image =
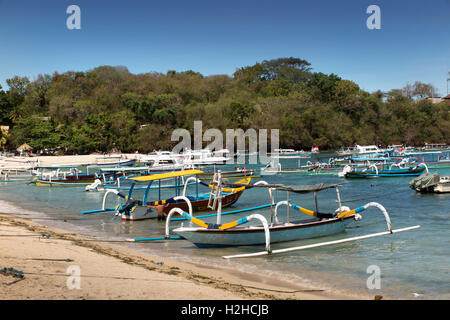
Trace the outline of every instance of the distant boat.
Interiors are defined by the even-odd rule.
[[[295,159],[310,158],[311,154],[302,150],[298,151],[297,151],[293,149],[275,149],[273,153],[271,153],[271,158],[278,159]]]
[[[143,163],[149,167],[151,171],[158,172],[165,172],[165,171],[169,172],[173,171],[186,169],[187,167],[183,162],[183,156],[174,153],[170,151],[155,151],[147,155],[140,155],[139,162]]]
[[[384,150],[379,149],[377,146],[373,145],[369,145],[365,146],[355,145],[355,147],[341,147],[337,152],[338,154],[345,155],[378,155],[384,152]]]
[[[409,185],[411,189],[421,193],[450,193],[450,176],[446,176],[442,177],[437,173],[432,174],[427,172],[416,178],[411,181]]]
[[[123,175],[126,173],[122,172],[117,174],[114,172],[103,172],[97,171],[89,173],[89,166],[86,166],[86,171],[82,172],[79,168],[79,166],[65,165],[59,166],[40,166],[36,168],[36,176],[32,180],[37,186],[66,185],[79,185],[92,184],[97,179],[110,180],[115,180],[117,175]]]
[[[196,150],[192,150],[188,149],[181,153],[179,155],[183,162],[183,164],[190,167],[190,168],[197,167],[212,165],[224,165],[230,160],[232,160],[232,158],[228,156],[229,152],[227,149],[225,149],[213,152],[208,149]]]
[[[428,170],[427,166],[424,164],[420,164],[414,167],[413,166],[406,168],[393,168],[393,166],[387,169],[380,169],[374,164],[363,170],[357,170],[353,168],[344,167],[344,169],[340,176],[344,176],[346,178],[365,178],[388,177],[411,176],[419,176],[423,171]]]

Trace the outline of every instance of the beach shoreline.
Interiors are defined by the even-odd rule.
[[[104,242],[75,233],[42,225],[28,219],[20,218],[8,214],[0,213],[0,254],[1,268],[13,268],[24,273],[24,279],[18,281],[11,275],[0,275],[0,299],[63,300],[103,299],[110,300],[118,299],[183,300],[270,300],[274,299],[305,300],[325,300],[372,299],[368,296],[354,295],[329,290],[307,288],[286,280],[246,273],[226,267],[221,268],[184,262],[138,251],[122,245],[110,242]],[[70,275],[69,266],[80,267],[80,289],[68,289],[67,282]]]
[[[0,256],[2,263],[0,268],[11,267],[28,272],[32,270],[45,270],[49,267],[45,260],[28,260],[32,258],[38,259],[45,258],[46,247],[45,243],[50,242],[55,251],[49,252],[50,258],[63,259],[67,256],[74,261],[70,263],[58,261],[59,265],[51,266],[51,272],[60,276],[47,276],[43,278],[36,275],[28,275],[26,279],[32,278],[33,284],[41,289],[29,291],[22,280],[10,286],[4,286],[10,279],[0,275],[1,284],[0,299],[123,299],[126,294],[126,299],[274,299],[314,300],[331,299],[373,299],[374,296],[354,294],[342,288],[342,290],[303,285],[283,275],[274,276],[245,272],[227,264],[222,266],[183,261],[152,254],[112,242],[101,242],[97,239],[76,233],[72,230],[63,230],[64,226],[51,226],[36,222],[33,218],[18,217],[9,212],[0,211],[0,227],[11,233],[25,234],[31,232],[35,236],[17,237],[1,237]],[[105,260],[114,265],[114,272],[100,284],[94,277],[88,278],[91,283],[86,290],[66,290],[65,282],[69,275],[65,272],[68,266],[82,262],[80,267],[82,274],[93,276],[103,273],[94,266],[105,264]],[[25,157],[19,160],[39,160],[39,165],[65,165],[85,163],[94,163],[105,155],[92,154],[88,155]],[[146,276],[148,280],[161,275],[169,276],[168,283],[175,281],[184,281],[186,288],[171,287],[161,281],[150,284],[153,288],[156,284],[158,289],[149,291],[139,280],[120,280],[129,284],[122,286],[130,289],[123,289],[116,277],[122,278],[131,273],[138,279]],[[124,159],[138,159],[140,154],[109,154],[108,157],[120,157]],[[40,233],[51,234],[50,239],[39,237]],[[40,250],[44,252],[37,257],[31,255]],[[85,254],[73,254],[81,249]],[[133,290],[139,281],[139,290]],[[115,294],[118,287],[122,294]],[[15,165],[15,162],[8,162],[7,165]],[[59,297],[55,292],[63,292]],[[102,288],[100,293],[95,287]],[[17,251],[9,250],[13,246]],[[146,292],[140,295],[135,292]],[[165,292],[161,296],[158,292]],[[197,295],[191,294],[198,291]],[[58,290],[52,289],[52,285]]]

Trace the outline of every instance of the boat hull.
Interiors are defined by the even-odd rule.
[[[257,226],[253,227],[238,227],[226,230],[199,228],[177,228],[172,231],[199,247],[235,246],[250,245],[261,245],[265,244],[265,234],[263,226]],[[346,226],[353,222],[353,215],[344,218],[323,220],[315,219],[310,219],[289,224],[281,224],[269,228],[270,232],[270,242],[273,243],[307,239],[332,235],[340,233],[345,231]]]
[[[134,221],[138,220],[155,219],[155,218],[164,219],[167,214],[174,208],[179,208],[187,212],[189,211],[188,204],[184,201],[175,201],[177,202],[169,203],[143,206],[139,206],[135,209],[131,215],[122,214],[122,220]],[[212,210],[208,206],[209,197],[205,199],[191,200],[192,208],[194,212]],[[237,202],[241,195],[242,195],[243,191],[238,192],[229,194],[223,196],[222,201],[222,207],[228,207],[232,205]]]
[[[388,177],[411,176],[418,176],[422,174],[425,169],[423,166],[416,169],[411,169],[385,170],[381,170],[377,172],[372,170],[373,171],[358,171],[348,172],[345,174],[345,178],[365,178],[384,177]]]
[[[44,179],[37,179],[35,183],[37,186],[52,185],[79,185],[90,184],[94,183],[96,179],[103,179],[103,175],[81,175],[77,176],[68,176],[64,179],[54,179],[50,180]],[[105,179],[115,178],[117,176],[123,176],[125,173],[119,173],[117,174],[111,173],[107,174],[104,174]]]
[[[223,196],[222,201],[222,208],[228,207],[232,205],[237,202],[241,195],[242,195],[243,191],[238,191],[240,192],[231,193]],[[168,203],[162,206],[164,214],[166,215],[174,208],[179,208],[187,212],[189,211],[188,204],[184,201],[178,201],[174,203]],[[208,206],[209,198],[205,198],[207,199],[191,200],[192,209],[196,212],[199,211],[205,211],[212,210]]]

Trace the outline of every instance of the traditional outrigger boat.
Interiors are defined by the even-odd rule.
[[[346,178],[365,178],[388,177],[411,176],[420,176],[426,169],[428,173],[428,168],[425,163],[421,163],[421,164],[404,168],[397,166],[397,168],[394,168],[395,164],[386,169],[378,169],[377,165],[373,164],[363,170],[357,170],[351,167],[345,167],[340,175]]]
[[[271,161],[264,167],[260,169],[261,175],[289,174],[294,173],[299,173],[315,175],[336,175],[342,170],[342,166],[336,164],[331,162],[314,162],[308,161],[303,165],[299,162],[297,166],[282,166],[280,162]],[[357,166],[361,166],[358,164],[353,164],[352,167]]]
[[[132,184],[137,182],[130,179],[134,174],[128,174],[130,175],[117,177],[116,182],[110,180],[105,182],[105,181],[98,179],[92,185],[86,186],[86,191],[107,189],[126,190],[130,190]],[[222,172],[222,176],[230,178],[260,177],[254,175],[254,170],[248,170],[244,168],[237,168],[233,171],[228,171]],[[134,176],[140,176],[144,173],[148,174],[166,173],[164,172],[153,172],[152,168],[144,167],[135,167],[136,175]],[[156,186],[151,186],[150,189],[169,188],[176,188],[181,186],[170,182],[169,180],[164,183],[160,183]],[[217,172],[205,172],[197,174],[197,178],[202,181],[207,180],[212,180],[214,175]],[[133,190],[147,190],[147,183],[143,184],[136,184],[133,186]],[[177,182],[183,185],[185,184],[184,180],[185,176],[180,176],[181,181]],[[128,169],[115,168],[114,171],[127,170]],[[193,181],[186,184],[190,186],[197,183]]]
[[[109,190],[105,193],[101,210],[84,211],[82,214],[90,214],[109,211],[113,211],[124,220],[132,220],[130,221],[158,218],[163,220],[172,208],[176,208],[193,211],[205,211],[213,208],[211,204],[211,198],[217,188],[210,184],[209,185],[201,181],[197,176],[204,173],[202,170],[185,170],[168,173],[163,173],[131,178],[133,182],[129,190],[128,195],[124,195],[117,190]],[[223,193],[223,207],[227,207],[236,203],[248,185],[251,181],[251,176],[237,181],[228,188],[221,190]],[[162,199],[161,194],[161,182],[175,177],[175,196],[167,199]],[[136,182],[147,182],[142,199],[140,200],[133,198],[133,191]],[[113,208],[105,208],[106,200],[109,194],[115,194],[121,202]],[[155,181],[159,184],[154,188],[158,190],[158,200],[154,201],[149,201],[149,193]],[[196,185],[196,193],[191,195],[186,195],[187,187],[192,179]],[[212,191],[204,193],[199,193],[198,188],[199,184],[208,186]],[[183,177],[187,177],[182,185],[180,181]]]
[[[314,193],[316,207],[314,211],[306,209],[287,200],[278,202],[271,210],[270,223],[262,214],[253,214],[234,221],[222,224],[220,218],[220,195],[218,199],[219,205],[216,224],[208,223],[192,216],[191,212],[186,212],[176,207],[170,211],[166,221],[166,239],[171,238],[170,231],[170,222],[173,214],[180,214],[192,223],[189,227],[182,226],[172,230],[176,235],[189,241],[199,247],[257,245],[266,244],[266,251],[249,254],[223,257],[226,258],[244,257],[299,250],[314,247],[386,235],[394,233],[416,229],[421,226],[415,226],[396,230],[392,229],[390,218],[386,210],[382,205],[375,202],[371,202],[351,210],[341,205],[340,195],[338,187],[342,184],[321,184],[304,186],[260,185],[258,187],[268,188],[271,196],[271,203],[274,203],[272,190],[282,190],[288,192],[287,199],[289,199],[289,192],[300,193]],[[272,251],[269,244],[273,243],[327,236],[343,232],[350,223],[361,220],[361,213],[370,207],[377,207],[383,214],[387,224],[388,231],[379,233],[329,242],[325,242],[307,246],[276,250]],[[317,192],[335,187],[339,206],[335,213],[325,213],[318,211]],[[290,208],[311,216],[311,219],[290,221]],[[278,208],[282,205],[287,205],[287,222],[278,222]],[[259,220],[260,225],[241,226],[253,220]],[[218,179],[218,188],[222,188]]]
[[[99,167],[96,165],[90,165],[84,166],[84,171],[81,170],[79,165],[61,165],[59,166],[40,166],[36,168],[36,176],[30,181],[38,186],[49,186],[56,185],[77,186],[88,185],[98,181],[104,184],[110,183],[114,183],[118,177],[124,177],[137,171],[142,171],[146,168],[137,168],[137,170],[133,167]]]

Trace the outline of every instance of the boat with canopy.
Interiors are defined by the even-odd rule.
[[[359,207],[352,209],[342,206],[339,191],[340,184],[327,184],[321,183],[316,185],[296,186],[288,186],[277,184],[268,184],[252,185],[252,187],[268,188],[273,205],[273,190],[279,190],[287,192],[287,200],[278,202],[275,206],[271,206],[271,212],[269,222],[262,214],[253,214],[231,222],[221,224],[220,215],[220,202],[221,198],[219,193],[217,200],[219,204],[216,224],[209,223],[192,216],[191,212],[186,212],[178,208],[171,209],[166,220],[166,238],[174,237],[170,233],[170,223],[173,214],[179,214],[190,221],[190,225],[177,227],[171,231],[176,235],[191,242],[199,247],[235,246],[260,245],[265,244],[267,250],[263,252],[224,257],[227,258],[242,257],[256,255],[264,255],[279,252],[271,250],[270,245],[272,243],[314,238],[333,235],[343,232],[348,225],[362,219],[361,213],[371,207],[379,209],[384,215],[387,226],[387,232],[346,239],[346,241],[351,241],[416,229],[421,226],[415,226],[401,229],[393,230],[389,215],[384,207],[379,203],[371,202]],[[336,189],[338,207],[336,211],[327,213],[319,211],[317,193],[332,188]],[[291,192],[301,194],[313,193],[316,206],[315,210],[309,210],[291,202],[288,197]],[[287,206],[287,221],[281,223],[278,218],[278,208],[283,205]],[[310,215],[309,219],[291,220],[292,211]],[[256,219],[261,224],[242,226]],[[304,247],[293,247],[289,251],[306,249]],[[335,244],[324,242],[315,246]],[[220,189],[220,178],[217,183]],[[280,253],[287,250],[283,249]]]
[[[213,185],[202,181],[197,177],[205,172],[199,170],[186,170],[167,173],[154,174],[145,176],[131,178],[132,183],[126,196],[117,190],[113,189],[107,190],[103,198],[102,209],[81,212],[84,214],[91,214],[109,211],[113,211],[124,220],[140,220],[157,218],[164,219],[171,209],[176,208],[192,211],[203,211],[211,209],[211,198],[217,188]],[[227,207],[236,203],[252,179],[252,177],[246,177],[235,182],[227,188],[223,189],[223,206]],[[163,199],[161,192],[163,182],[169,179],[175,179],[174,185],[175,195],[170,198]],[[138,199],[133,194],[134,188],[137,182],[143,182],[147,183],[142,198]],[[110,208],[106,208],[106,200],[109,194],[115,194],[119,203],[114,207]],[[195,194],[187,195],[187,187],[194,182],[196,190]],[[158,195],[157,200],[149,201],[150,190],[156,190]],[[207,186],[210,190],[209,192],[199,193],[199,185]],[[184,182],[180,184],[182,177]],[[156,186],[152,186],[155,182]]]
[[[86,165],[82,166],[78,165],[55,165],[51,166],[40,166],[36,168],[35,175],[31,181],[38,186],[51,186],[56,185],[77,186],[88,185],[93,183],[100,184],[108,184],[115,183],[119,177],[125,177],[130,175],[134,175],[148,171],[148,167],[128,167],[124,166],[116,167],[106,167],[95,165]]]

